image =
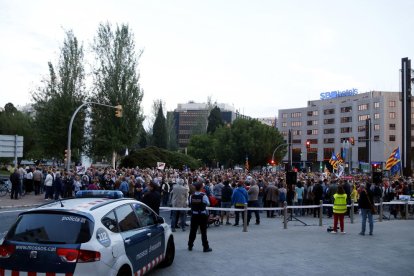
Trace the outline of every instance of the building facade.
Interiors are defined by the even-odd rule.
[[[200,103],[190,102],[186,104],[178,104],[176,109],[173,111],[173,115],[179,148],[186,148],[192,135],[198,134],[202,134],[206,133],[208,122],[208,118],[211,107],[212,106],[206,103]],[[230,124],[237,118],[249,118],[239,113],[231,106],[227,104],[213,104],[220,109],[221,113],[221,117],[224,124]]]
[[[361,169],[368,170],[372,164],[377,164],[379,168],[385,167],[385,163],[394,148],[401,145],[402,136],[402,127],[401,118],[402,106],[399,92],[390,92],[373,91],[364,93],[347,93],[331,95],[321,95],[321,100],[309,101],[307,107],[279,110],[278,128],[287,143],[290,129],[292,137],[292,163],[301,168],[308,167],[321,170],[334,153],[340,153],[347,166],[353,169]],[[367,119],[369,119],[371,127],[371,152],[367,151]],[[311,146],[305,145],[308,140]],[[285,155],[284,162],[289,158]]]

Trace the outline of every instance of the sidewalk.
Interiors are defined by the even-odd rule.
[[[40,205],[47,202],[44,198],[44,194],[34,195],[33,191],[32,193],[27,194],[23,197],[18,199],[18,200],[13,199],[13,201],[10,197],[10,193],[2,197],[0,197],[0,209],[11,208],[36,207],[34,206]]]
[[[324,226],[318,226],[318,221],[310,217],[301,217],[309,226],[304,226],[298,222],[292,221],[288,222],[288,229],[283,229],[282,219],[261,218],[260,225],[252,225],[248,227],[248,232],[242,232],[242,227],[222,226],[208,228],[208,239],[213,251],[209,253],[202,253],[201,238],[198,234],[192,251],[187,251],[187,244],[189,231],[182,232],[178,231],[174,233],[176,252],[174,263],[165,269],[157,269],[148,275],[196,275],[200,276],[223,275],[360,275],[413,275],[414,265],[412,259],[414,255],[414,242],[413,238],[414,220],[395,220],[379,222],[374,221],[374,235],[359,236],[361,227],[360,216],[356,216],[354,224],[351,224],[349,218],[345,220],[345,228],[346,234],[331,234],[326,231],[328,225],[332,225],[333,219],[323,219]]]

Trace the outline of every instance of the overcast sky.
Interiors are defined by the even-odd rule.
[[[360,93],[373,90],[390,91],[400,91],[399,71],[402,57],[414,58],[414,1],[356,0],[341,1],[303,0],[292,1],[272,0],[216,0],[205,1],[189,0],[146,0],[117,1],[65,0],[0,0],[0,107],[11,101],[15,105],[23,105],[31,102],[30,91],[41,85],[41,80],[48,75],[47,62],[57,63],[66,30],[72,30],[79,41],[83,42],[86,55],[91,55],[90,47],[100,22],[116,24],[128,23],[135,36],[137,52],[141,49],[145,51],[139,61],[140,83],[144,91],[143,106],[145,115],[149,115],[153,100],[164,99],[168,111],[177,107],[177,103],[206,102],[209,96],[214,101],[229,104],[246,115],[253,117],[276,117],[279,109],[305,107],[308,100],[318,100],[321,92],[356,88]],[[90,72],[90,65],[85,65],[86,71]]]

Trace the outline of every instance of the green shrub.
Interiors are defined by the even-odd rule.
[[[201,162],[187,155],[181,153],[169,151],[155,147],[148,147],[146,148],[131,152],[128,156],[124,157],[121,162],[121,167],[128,167],[132,168],[137,166],[141,168],[153,167],[157,167],[157,162],[162,162],[166,163],[166,167],[171,167],[177,169],[182,169],[184,165],[189,168],[194,169],[201,167]]]

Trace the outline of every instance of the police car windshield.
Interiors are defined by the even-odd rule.
[[[74,214],[57,213],[28,213],[20,216],[7,235],[6,239],[14,241],[33,243],[50,244],[74,244],[83,243],[89,241],[91,237],[94,225],[92,221],[85,217]]]

